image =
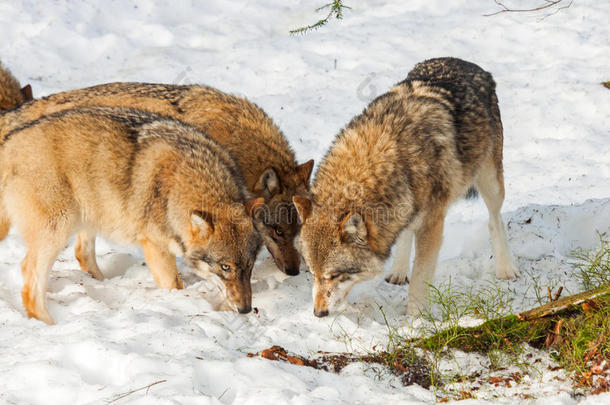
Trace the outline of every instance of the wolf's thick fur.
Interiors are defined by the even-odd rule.
[[[92,236],[98,232],[120,242],[140,244],[157,285],[166,288],[181,288],[182,284],[176,267],[175,254],[183,255],[189,264],[198,271],[214,273],[223,281],[229,302],[242,313],[251,309],[250,273],[261,242],[249,213],[262,203],[262,199],[252,200],[232,156],[214,141],[190,126],[159,115],[131,109],[106,107],[85,107],[48,115],[5,134],[0,139],[0,217],[5,224],[10,220],[14,222],[27,244],[27,253],[22,265],[24,284],[22,292],[23,303],[29,316],[52,323],[46,308],[45,293],[49,271],[57,255],[71,234],[78,231]],[[85,261],[82,266],[96,278],[102,278],[95,262]],[[86,241],[77,248],[94,254],[94,248]]]
[[[305,260],[314,275],[314,313],[320,317],[328,314],[329,306],[343,299],[355,283],[371,278],[381,273],[383,261],[388,258],[393,244],[397,241],[396,256],[388,282],[402,284],[408,281],[411,243],[415,239],[416,253],[411,280],[407,313],[416,315],[425,308],[428,300],[427,284],[433,277],[442,238],[444,217],[451,202],[464,196],[472,185],[481,194],[489,210],[489,224],[495,256],[497,277],[507,279],[514,278],[519,274],[511,258],[500,213],[504,195],[502,160],[503,133],[494,82],[491,75],[472,63],[453,58],[441,58],[425,61],[415,66],[406,79],[375,100],[341,131],[320,166],[312,186],[313,200],[296,197],[295,203],[303,223],[299,240]]]
[[[32,99],[31,89],[30,85],[21,88],[19,81],[14,77],[8,69],[3,66],[0,61],[0,111],[15,108],[23,103]]]
[[[197,128],[215,140],[235,157],[248,187],[256,197],[264,197],[266,203],[261,232],[264,242],[280,269],[290,275],[298,275],[300,264],[300,254],[295,250],[293,242],[298,230],[297,214],[291,200],[294,195],[305,195],[309,189],[309,179],[313,165],[313,160],[298,166],[293,152],[283,134],[261,108],[243,98],[227,94],[210,87],[199,85],[177,85],[138,83],[112,83],[55,94],[23,106],[0,117],[0,135],[18,126],[47,114],[79,106],[103,105],[136,108],[161,114],[180,120]]]

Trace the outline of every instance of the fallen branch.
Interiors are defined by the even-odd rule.
[[[598,289],[581,293],[556,300],[552,300],[548,303],[539,307],[517,314],[516,313],[517,318],[523,321],[528,321],[541,318],[559,313],[560,312],[587,302],[599,297],[610,293],[610,286],[606,286]]]

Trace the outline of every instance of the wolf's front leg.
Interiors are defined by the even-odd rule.
[[[143,249],[146,262],[153,276],[158,287],[170,289],[182,289],[183,285],[177,269],[175,256],[146,238],[142,238],[140,242]]]
[[[415,241],[416,252],[411,280],[409,290],[409,295],[406,314],[413,316],[418,316],[427,309],[429,298],[429,285],[433,278],[442,241],[444,217],[444,211],[435,214],[430,213],[419,228],[415,233],[416,240]]]
[[[388,283],[401,285],[409,282],[408,274],[409,276],[411,251],[413,243],[414,234],[412,230],[405,228],[398,237],[395,250],[396,251],[390,274],[385,279]]]

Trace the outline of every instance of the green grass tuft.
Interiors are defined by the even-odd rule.
[[[610,285],[610,242],[600,234],[599,236],[600,242],[600,246],[595,249],[586,250],[582,249],[577,249],[572,252],[572,256],[577,261],[573,264],[578,271],[578,276],[583,287],[586,291]]]
[[[538,347],[543,343],[550,326],[553,322],[545,320],[534,324],[521,321],[513,314],[500,318],[489,320],[476,327],[463,327],[455,326],[421,340],[416,346],[427,350],[438,351],[444,348],[458,349],[465,352],[478,352],[484,354],[488,354],[493,351],[505,351],[513,353],[521,343],[529,343]]]
[[[514,298],[506,287],[495,282],[473,288],[453,285],[450,280],[439,286],[432,286],[430,295],[431,307],[435,310],[424,315],[423,337],[407,339],[389,328],[388,363],[392,364],[395,358],[407,361],[423,351],[429,360],[431,381],[435,392],[448,393],[444,387],[448,384],[464,380],[457,369],[453,374],[442,373],[440,368],[441,360],[452,360],[452,348],[465,352],[476,352],[488,356],[491,370],[509,366],[516,366],[527,372],[532,367],[521,360],[525,345],[544,350],[562,367],[574,377],[575,385],[587,388],[590,392],[599,393],[610,389],[610,291],[580,306],[574,306],[555,315],[531,321],[520,321],[513,313],[512,302]],[[588,250],[579,249],[573,252],[574,267],[584,289],[588,291],[610,286],[610,244],[601,234],[599,248]],[[484,323],[473,327],[463,327],[459,324],[467,316],[481,317]]]

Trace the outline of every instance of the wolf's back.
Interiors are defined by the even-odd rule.
[[[455,99],[455,103],[466,102],[465,98],[470,94],[475,95],[480,101],[488,103],[491,96],[495,90],[495,83],[491,75],[476,64],[452,57],[446,57],[427,60],[417,64],[409,73],[405,82],[421,81],[431,86],[439,87],[448,91]]]
[[[410,86],[423,85],[434,92],[446,101],[452,113],[457,131],[457,149],[461,160],[470,160],[469,152],[476,149],[477,140],[473,134],[485,132],[490,134],[496,152],[496,158],[501,160],[503,137],[502,125],[496,92],[496,84],[491,74],[475,64],[457,58],[446,57],[427,60],[416,65],[409,73],[406,79],[399,84]],[[486,125],[492,128],[491,132],[483,130]]]

